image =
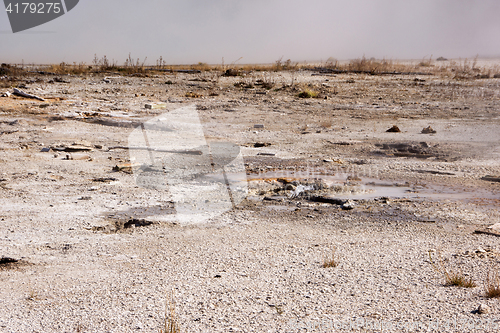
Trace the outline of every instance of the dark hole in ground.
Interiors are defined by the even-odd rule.
[[[98,178],[93,178],[93,181],[96,182],[102,182],[107,183],[119,180],[113,177],[96,177]]]
[[[123,224],[123,228],[128,229],[126,228],[140,227],[152,225],[153,223],[154,222],[142,219],[137,219],[133,218],[135,219],[131,219]]]
[[[13,263],[17,263],[19,260],[13,258],[7,257],[3,257],[1,258],[0,259],[0,265],[5,265]]]
[[[125,220],[116,220],[110,224],[106,226],[96,226],[91,229],[94,231],[98,231],[110,233],[115,233],[124,231],[130,229],[148,226],[155,224],[155,222],[143,219],[132,218]]]

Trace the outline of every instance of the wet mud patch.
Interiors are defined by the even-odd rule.
[[[124,220],[131,219],[147,219],[151,216],[167,215],[176,214],[175,208],[173,202],[168,202],[163,205],[159,205],[142,207],[134,207],[127,210],[119,211],[112,211],[105,214],[105,217],[108,218]]]
[[[136,228],[145,227],[150,226],[157,223],[149,220],[143,219],[132,218],[127,220],[113,220],[110,224],[103,226],[94,226],[91,230],[95,232],[114,233],[132,231]]]
[[[112,233],[128,231],[134,230],[136,228],[148,227],[160,223],[153,219],[159,216],[169,216],[175,214],[176,212],[173,202],[168,202],[164,205],[158,205],[146,207],[136,207],[121,211],[113,211],[103,214],[103,218],[110,222],[109,224],[102,226],[96,226],[92,227],[92,231],[96,231]]]
[[[248,176],[249,186],[249,194],[262,197],[268,201],[301,200],[328,203],[336,205],[343,205],[350,199],[371,199],[385,197],[407,197],[416,196],[415,189],[411,187],[409,183],[382,182],[378,179],[366,178],[360,178],[356,176],[343,174],[336,175],[332,171],[332,174],[294,172],[284,171],[270,171],[258,174],[253,174]]]
[[[457,157],[452,157],[447,153],[438,145],[432,146],[426,142],[413,143],[378,143],[374,145],[380,149],[374,151],[374,154],[378,155],[382,155],[388,157],[407,157],[412,158],[427,159],[431,158],[439,160],[447,161],[451,158],[455,158]]]

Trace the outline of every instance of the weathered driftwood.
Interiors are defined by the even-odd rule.
[[[35,95],[29,94],[19,89],[15,88],[14,87],[13,94],[20,96],[24,96],[23,97],[36,99],[41,101],[45,101],[46,100],[40,97]]]

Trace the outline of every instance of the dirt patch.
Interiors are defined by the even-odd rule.
[[[378,155],[383,155],[389,157],[407,157],[412,158],[425,159],[434,158],[442,160],[447,160],[450,156],[444,152],[440,149],[439,145],[431,146],[425,142],[418,143],[384,143],[374,144],[381,149],[373,152]]]
[[[132,231],[136,228],[150,226],[157,223],[149,220],[132,218],[128,220],[116,220],[108,225],[104,226],[94,226],[91,230],[96,232],[115,233],[123,232]]]

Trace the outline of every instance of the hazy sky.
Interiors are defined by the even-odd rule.
[[[238,63],[273,62],[281,57],[295,61],[357,58],[361,56],[397,59],[421,59],[425,57],[449,57],[500,56],[500,0],[309,0],[140,0],[80,0],[79,4],[71,11],[57,19],[27,31],[13,34],[3,5],[0,14],[0,62],[33,63],[85,62],[90,65],[95,54],[116,60],[118,64],[123,64],[129,53],[153,65],[160,56],[169,63],[221,63],[222,57],[227,64],[243,57]]]

